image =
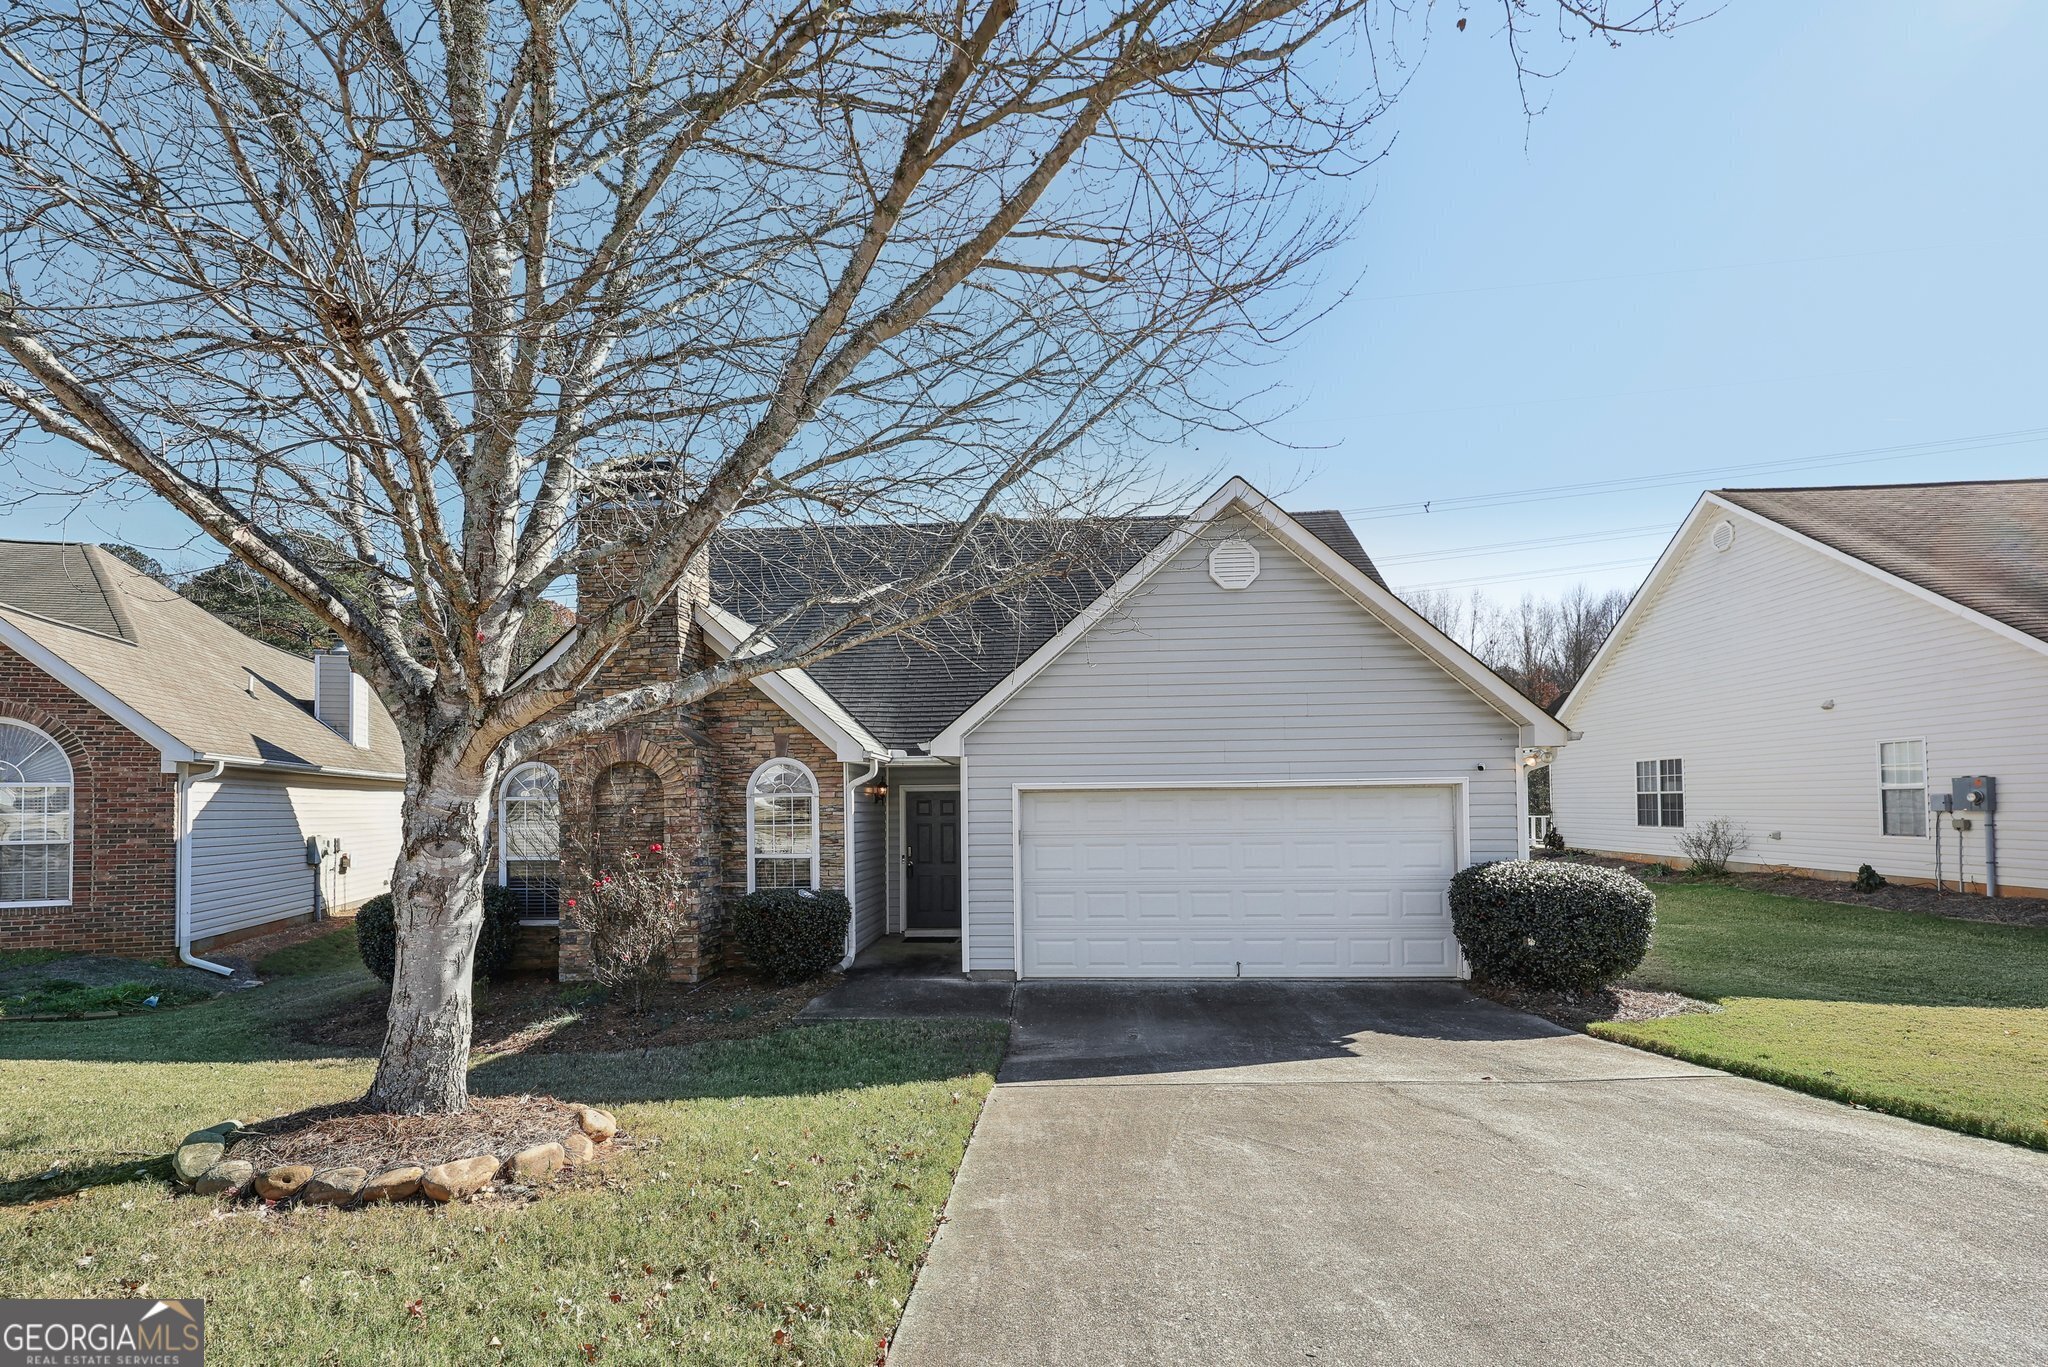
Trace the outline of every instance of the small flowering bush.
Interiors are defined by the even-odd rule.
[[[1462,870],[1451,881],[1449,895],[1454,931],[1477,978],[1542,990],[1585,991],[1601,986],[1636,967],[1646,954],[1655,922],[1655,895],[1637,879],[1615,871],[1558,861],[1511,860],[1477,865]]]
[[[629,851],[622,857],[588,865],[596,870],[587,889],[564,903],[591,935],[592,975],[609,990],[629,990],[634,1011],[642,1009],[646,985],[661,979],[670,949],[695,927],[695,873],[684,860],[669,856],[661,842],[654,842],[643,851]]]
[[[816,977],[842,960],[851,913],[850,900],[840,891],[787,888],[757,891],[738,900],[733,909],[732,923],[735,935],[756,972],[776,983],[793,983]]]

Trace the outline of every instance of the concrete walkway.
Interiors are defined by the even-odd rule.
[[[889,1357],[893,1367],[1005,1364],[1413,1363],[2048,1362],[2048,1156],[1855,1110],[1576,1035],[1445,986],[1224,984],[1032,985],[1016,989],[1013,1048],[968,1151],[943,1224]]]
[[[892,1019],[926,1017],[970,1017],[1002,1019],[1010,1014],[1013,985],[1007,982],[970,980],[960,974],[960,948],[958,940],[910,940],[898,936],[881,939],[864,950],[846,971],[843,981],[806,1004],[796,1018],[800,1022],[858,1019]]]

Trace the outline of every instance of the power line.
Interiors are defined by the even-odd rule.
[[[1626,539],[1653,533],[1669,534],[1675,525],[1666,521],[1636,527],[1516,541],[1509,541],[1453,548],[1447,550],[1409,553],[1373,557],[1376,564],[1382,566],[1473,557],[1490,553],[1594,543]]]
[[[1551,567],[1493,576],[1477,576],[1461,579],[1403,586],[1398,592],[1406,594],[1424,591],[1477,587],[1498,583],[1512,582],[1574,573],[1648,566],[1655,563],[1655,556]]]
[[[1674,486],[1714,477],[1778,470],[1813,469],[1944,455],[2048,441],[2048,426],[2004,432],[1834,452],[1814,456],[1700,468],[1576,483],[1481,493],[1344,509],[1346,515],[1371,520],[1446,511],[1542,502]]]
[[[1694,274],[1742,271],[1845,260],[1865,259],[1937,251],[1957,252],[1992,247],[2025,245],[2042,240],[2039,234],[1972,244],[1932,244],[1743,262],[1665,268],[1657,270],[1531,281],[1359,296],[1366,301],[1393,301],[1433,298],[1528,289],[1556,288],[1590,284],[1663,278]]]

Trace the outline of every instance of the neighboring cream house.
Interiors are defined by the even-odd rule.
[[[97,546],[0,540],[0,948],[46,948],[183,960],[226,972],[198,955],[278,923],[360,903],[388,889],[399,848],[405,760],[393,721],[341,651],[306,659],[252,640]]]
[[[1750,838],[1737,866],[1782,867],[1847,878],[1866,862],[1888,878],[1932,883],[1939,872],[1952,886],[1960,867],[1972,890],[1984,890],[1988,842],[1994,837],[1998,890],[2011,896],[2048,894],[2048,480],[1712,491],[1700,499],[1558,717],[1581,736],[1551,765],[1554,821],[1573,848],[1676,862],[1681,831],[1716,816],[1740,823]],[[1995,779],[1995,811],[1971,810],[1965,832],[1929,805],[1962,776]]]

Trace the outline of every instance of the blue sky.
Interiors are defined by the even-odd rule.
[[[1355,292],[1275,367],[1296,406],[1263,438],[1238,435],[1159,455],[1172,471],[1233,469],[1297,507],[1343,507],[1397,586],[1446,584],[1507,598],[1569,586],[1633,587],[1701,487],[1984,478],[2048,473],[2048,440],[1963,451],[1964,438],[2048,427],[2048,91],[2037,66],[2048,45],[2048,6],[2005,0],[1734,3],[1667,40],[1635,40],[1616,50],[1582,42],[1539,119],[1526,121],[1488,10],[1458,34],[1441,8],[1421,67],[1393,117],[1400,137],[1391,157],[1339,192],[1372,199],[1357,240],[1328,271],[1333,282],[1361,277]],[[165,511],[70,498],[0,512],[0,535],[126,539],[166,550],[190,537]],[[1702,475],[1655,488],[1408,511],[1421,502],[1933,443],[1944,449],[1878,462]],[[217,559],[203,546],[178,561]]]
[[[1294,506],[1358,509],[2048,428],[2048,88],[2038,65],[2048,46],[2048,6],[2005,0],[1774,4],[1737,0],[1674,37],[1609,49],[1582,42],[1541,118],[1525,123],[1506,61],[1479,8],[1461,35],[1440,16],[1419,73],[1397,110],[1399,144],[1372,174],[1372,208],[1336,276],[1365,273],[1354,295],[1308,337],[1284,367],[1298,406],[1271,431],[1306,452],[1243,438],[1207,441],[1195,461],[1238,469]],[[1396,586],[1475,583],[1502,598],[1569,586],[1633,587],[1702,487],[1887,482],[2048,474],[2048,440],[1824,468],[1727,473],[1643,491],[1352,519]],[[1642,529],[1623,537],[1424,561],[1396,557]]]

